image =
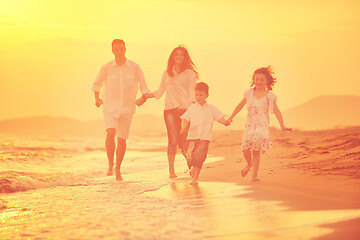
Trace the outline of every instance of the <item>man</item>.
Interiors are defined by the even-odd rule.
[[[97,108],[103,104],[104,119],[107,133],[105,143],[109,166],[107,174],[109,177],[113,174],[115,146],[115,135],[117,136],[118,142],[116,150],[116,161],[115,170],[116,180],[122,180],[120,168],[126,149],[126,140],[128,137],[132,118],[136,108],[135,102],[140,106],[147,98],[141,98],[136,102],[136,97],[139,84],[140,90],[143,95],[149,92],[143,73],[139,65],[131,61],[125,57],[126,48],[124,40],[116,39],[112,41],[112,49],[115,59],[102,66],[94,82],[92,89],[95,96],[95,104]],[[103,86],[103,100],[99,96],[99,92]]]

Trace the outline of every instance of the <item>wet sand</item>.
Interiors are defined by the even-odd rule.
[[[360,209],[360,127],[352,127],[352,128],[304,132],[305,131],[282,132],[276,129],[271,129],[271,138],[273,142],[273,146],[266,154],[261,156],[259,175],[260,182],[251,182],[251,170],[245,178],[241,177],[240,172],[246,163],[241,153],[241,131],[227,131],[215,132],[209,151],[209,155],[222,156],[226,159],[221,161],[204,165],[200,181],[232,182],[245,186],[250,186],[251,193],[239,195],[239,197],[248,197],[260,201],[281,201],[283,206],[287,207],[289,211],[305,211],[338,210]],[[340,239],[346,237],[346,239],[360,239],[359,218],[330,224],[321,226],[333,231],[317,239]]]
[[[216,132],[210,147],[210,156],[204,166],[198,187],[190,185],[185,159],[179,154],[176,161],[177,179],[168,179],[166,155],[166,138],[135,138],[131,141],[122,168],[124,182],[118,182],[112,177],[105,176],[106,164],[104,150],[87,146],[101,146],[102,138],[95,145],[93,140],[74,139],[70,141],[47,139],[25,142],[17,140],[3,142],[3,159],[0,163],[0,177],[5,183],[5,192],[0,195],[0,222],[6,223],[0,226],[0,239],[139,239],[212,239],[216,240],[245,239],[257,240],[320,239],[358,239],[359,233],[357,226],[360,221],[359,190],[359,141],[359,128],[318,132],[303,132],[283,133],[274,129],[271,134],[274,146],[262,159],[259,175],[262,181],[254,183],[250,181],[250,175],[245,178],[240,177],[240,170],[245,165],[240,149],[241,131]]]

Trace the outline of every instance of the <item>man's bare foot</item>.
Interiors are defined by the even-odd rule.
[[[174,173],[170,173],[169,176],[169,178],[177,178],[177,175]]]
[[[113,168],[109,167],[106,175],[109,176],[113,175]]]
[[[252,181],[260,181],[260,180],[257,175],[258,174],[254,174],[253,172],[252,177]]]
[[[198,185],[198,181],[196,180],[192,180],[190,183],[190,185]]]
[[[121,175],[120,171],[115,171],[116,179],[118,181],[122,181],[123,179]]]
[[[193,177],[194,173],[194,167],[191,167],[190,171],[189,172],[190,177]]]
[[[241,176],[244,177],[247,175],[251,167],[252,166],[247,166],[241,170]]]

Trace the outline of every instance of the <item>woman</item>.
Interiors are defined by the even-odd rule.
[[[178,145],[184,155],[185,151],[185,142],[187,133],[183,134],[180,134],[181,126],[181,121],[180,117],[192,103],[195,103],[195,97],[194,90],[197,77],[198,79],[198,74],[195,68],[196,68],[189,55],[187,49],[182,46],[178,46],[172,51],[168,60],[167,68],[163,74],[160,86],[156,91],[145,95],[146,98],[154,98],[158,99],[166,92],[164,116],[168,137],[168,144],[167,153],[169,165],[169,178],[176,178],[174,166],[175,157]]]

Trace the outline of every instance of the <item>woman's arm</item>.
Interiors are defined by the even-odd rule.
[[[189,97],[188,101],[189,105],[196,102],[195,99],[195,92],[196,78],[196,74],[195,72],[191,70],[189,77],[188,86],[188,97]]]
[[[186,132],[188,127],[189,127],[189,121],[184,118],[183,118],[181,123],[181,127],[180,134],[182,134]]]
[[[159,88],[155,91],[154,91],[151,93],[149,93],[145,94],[145,97],[148,98],[154,98],[158,99],[163,95],[166,90],[166,82],[167,76],[166,72],[164,72]]]

